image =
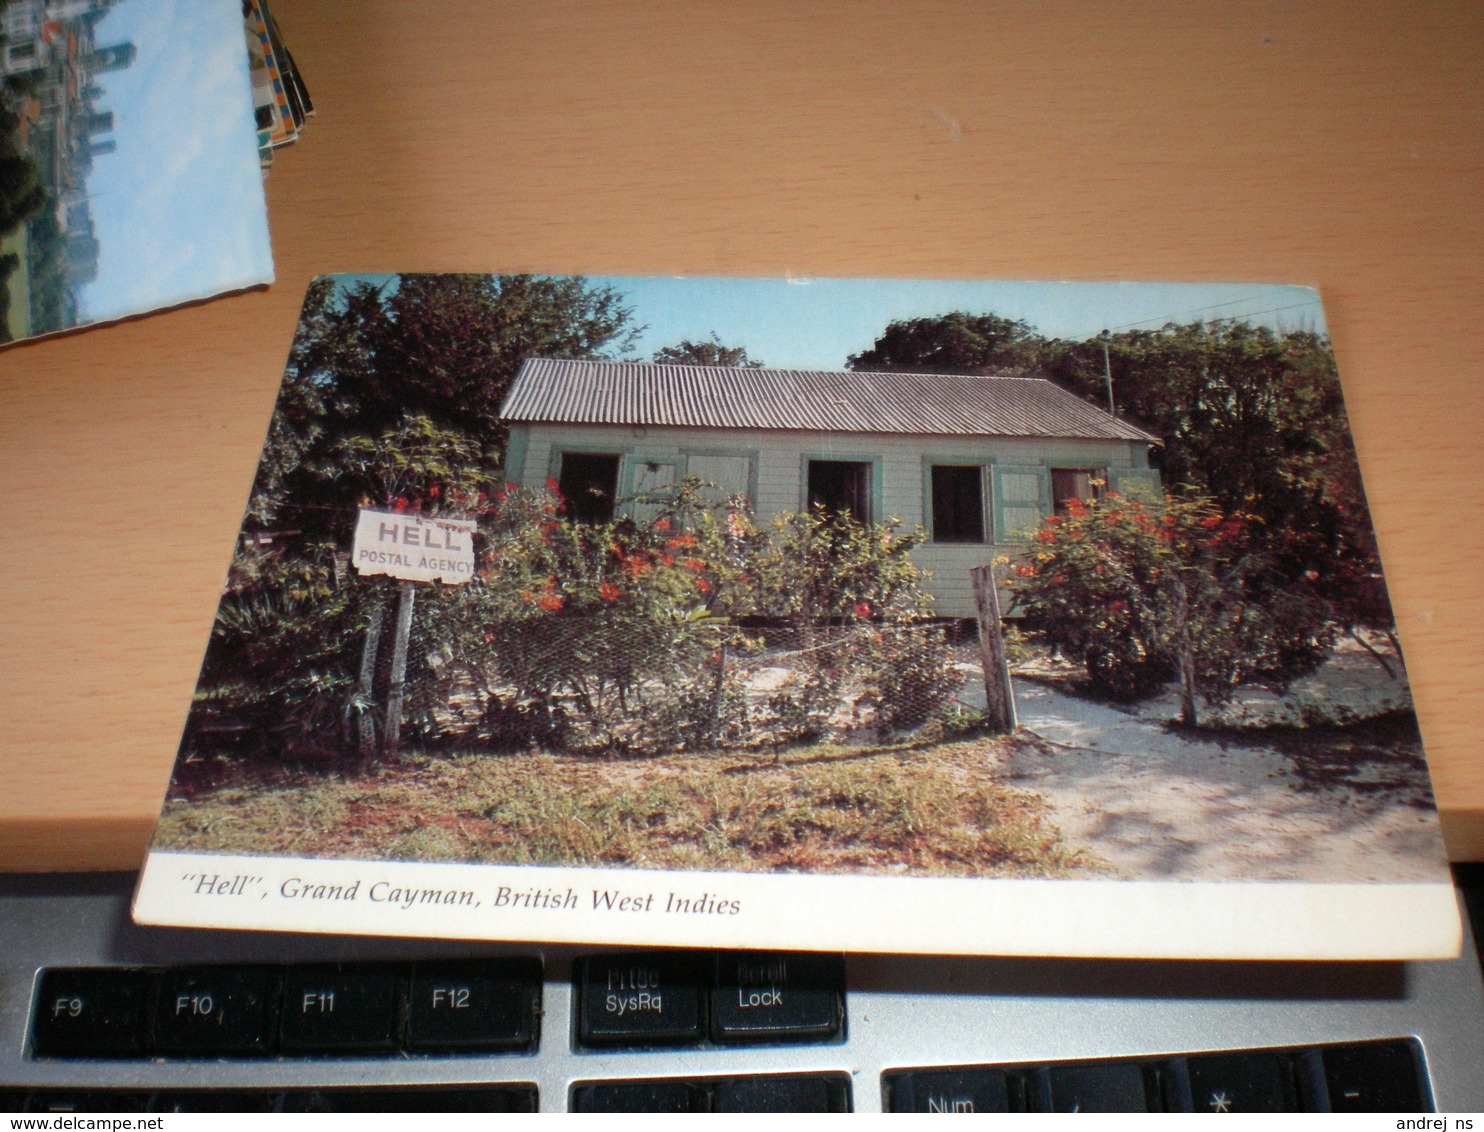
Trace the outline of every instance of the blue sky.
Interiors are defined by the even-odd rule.
[[[100,248],[99,279],[80,288],[82,312],[89,321],[112,318],[271,280],[272,261],[253,116],[240,0],[122,0],[96,27],[99,47],[134,42],[138,55],[130,68],[99,75],[96,82],[106,92],[93,103],[98,111],[113,111],[114,123],[115,152],[96,157],[87,185]]]
[[[1277,326],[1325,329],[1317,295],[1304,287],[1257,286],[832,279],[754,280],[609,278],[600,280],[628,297],[636,322],[648,326],[634,350],[646,359],[661,346],[707,338],[713,332],[727,345],[740,345],[771,366],[843,369],[848,355],[868,349],[891,321],[961,311],[1022,319],[1044,335],[1080,339],[1098,334],[1102,329],[1157,328],[1168,322],[1264,313],[1254,320]]]
[[[958,311],[1023,319],[1044,335],[1082,340],[1103,330],[1156,329],[1168,322],[1191,322],[1200,319],[1235,318],[1275,327],[1327,333],[1319,296],[1310,288],[1272,284],[1205,284],[940,281],[912,280],[593,277],[589,283],[609,286],[627,298],[636,325],[646,326],[630,355],[647,360],[660,346],[707,339],[714,332],[725,345],[746,347],[749,355],[775,367],[843,369],[849,355],[867,350],[891,321]],[[389,276],[361,276],[381,283]]]

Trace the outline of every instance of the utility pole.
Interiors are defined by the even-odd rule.
[[[1108,403],[1108,410],[1110,414],[1116,416],[1113,391],[1109,350],[1110,333],[1109,329],[1103,329],[1100,334],[1104,358],[1105,381]]]

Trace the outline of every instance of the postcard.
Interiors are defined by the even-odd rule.
[[[404,274],[319,278],[307,296],[134,910],[148,924],[604,944],[1067,956],[1399,959],[1456,955],[1460,927],[1418,729],[1319,295],[1290,286]]]
[[[253,94],[243,42],[243,9],[238,0],[73,0],[66,4],[15,3],[4,13],[0,50],[0,250],[0,342],[15,341],[147,312],[273,281],[273,266],[254,121]]]
[[[281,145],[292,143],[297,138],[298,122],[292,112],[288,84],[282,72],[279,52],[262,5],[255,0],[243,0],[243,13],[253,97],[254,115],[260,152]]]

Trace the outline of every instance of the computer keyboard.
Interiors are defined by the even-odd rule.
[[[1454,961],[1398,963],[1096,961],[611,949],[140,928],[128,920],[129,875],[0,877],[0,1109],[15,1111],[890,1111],[1484,1111],[1484,989],[1474,945]]]

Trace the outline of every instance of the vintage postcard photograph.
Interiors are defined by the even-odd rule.
[[[0,0],[0,344],[121,318],[272,281],[273,270],[240,0]]]
[[[147,923],[596,943],[1093,956],[1401,958],[1456,954],[1459,925],[1416,720],[1318,294],[1291,286],[405,274],[319,278],[308,293],[134,912]]]

